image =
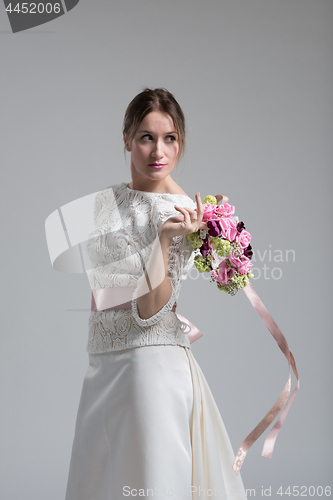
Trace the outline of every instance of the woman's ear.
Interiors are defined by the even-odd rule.
[[[123,134],[123,138],[126,150],[130,152],[131,150],[131,149],[127,142],[126,141],[126,137],[124,133]]]

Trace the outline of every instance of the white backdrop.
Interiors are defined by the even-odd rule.
[[[333,3],[329,0],[112,0],[82,1],[71,11],[53,22],[13,35],[2,3],[0,7],[1,101],[1,159],[2,271],[1,428],[2,432],[1,497],[7,499],[60,500],[64,498],[77,409],[88,358],[86,351],[88,313],[69,310],[89,308],[91,293],[86,275],[57,273],[51,268],[43,226],[48,215],[62,205],[115,183],[130,181],[129,160],[123,157],[122,120],[127,103],[145,87],[163,87],[172,92],[184,110],[188,128],[187,152],[174,177],[189,196],[223,193],[252,235],[256,272],[253,286],[288,340],[296,361],[302,385],[280,434],[271,460],[261,457],[263,435],[250,450],[241,471],[245,487],[262,497],[262,488],[271,488],[271,498],[287,498],[277,495],[278,488],[332,486],[331,382],[332,378],[331,273],[332,103],[332,27]],[[205,335],[191,347],[212,390],[236,453],[243,439],[261,419],[279,395],[289,375],[286,360],[243,292],[231,298],[193,272],[182,288],[177,310],[201,329]]]

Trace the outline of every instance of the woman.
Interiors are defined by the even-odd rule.
[[[193,252],[185,236],[207,225],[202,222],[203,208],[199,192],[194,203],[170,176],[184,151],[185,141],[185,121],[181,108],[171,93],[164,89],[145,89],[132,100],[125,113],[123,135],[126,150],[131,153],[131,182],[110,186],[96,195],[94,206],[95,231],[91,234],[87,248],[92,264],[87,274],[93,294],[88,340],[89,366],[84,380],[77,418],[67,487],[66,500],[118,500],[125,497],[189,498],[196,499],[226,498],[242,500],[246,497],[240,476],[236,476],[232,469],[234,455],[220,415],[205,379],[192,354],[184,325],[175,314],[175,305],[182,281],[193,264]]]

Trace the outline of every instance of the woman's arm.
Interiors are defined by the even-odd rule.
[[[196,231],[201,228],[207,227],[206,223],[202,223],[203,212],[203,208],[199,193],[196,194],[197,209],[174,206],[182,215],[169,218],[163,225],[154,243],[151,255],[148,262],[144,278],[138,286],[136,303],[140,319],[147,319],[155,314],[170,300],[173,290],[168,271],[170,245],[173,237],[185,235]]]
[[[137,305],[139,316],[143,319],[148,319],[159,311],[169,300],[172,294],[172,287],[168,273],[168,269],[170,246],[172,238],[168,237],[165,233],[161,232],[158,238],[155,240],[150,258],[145,273],[145,280],[142,281],[138,289],[137,300]]]

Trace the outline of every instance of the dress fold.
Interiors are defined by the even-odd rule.
[[[189,362],[193,387],[193,411],[191,421],[192,467],[192,500],[199,500],[213,498],[222,498],[230,500],[246,500],[246,494],[240,473],[237,477],[232,468],[234,457],[233,449],[219,410],[207,382],[199,365],[195,359],[190,349],[185,349]]]

